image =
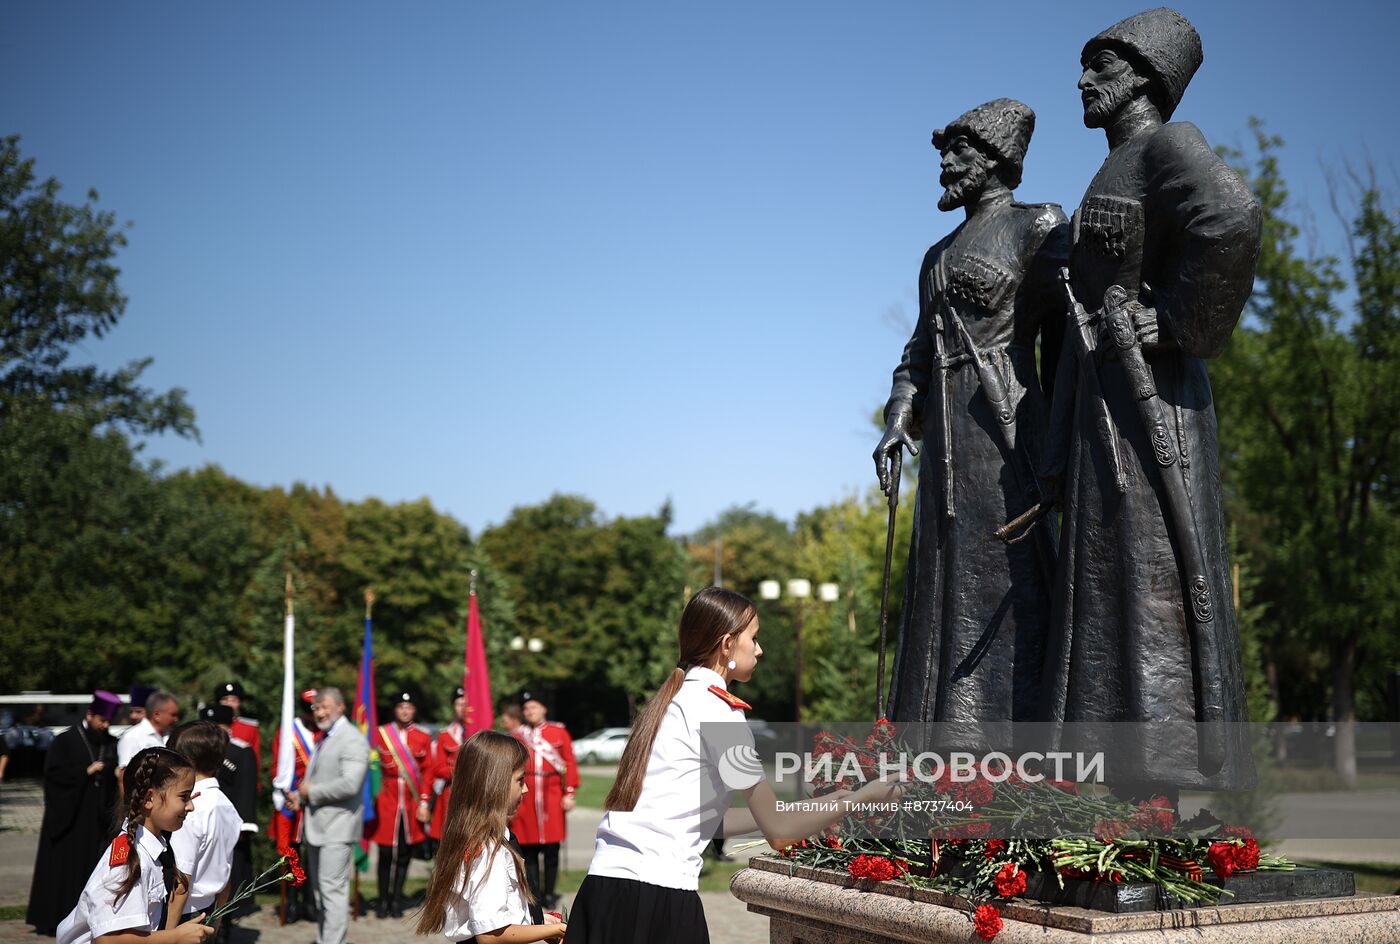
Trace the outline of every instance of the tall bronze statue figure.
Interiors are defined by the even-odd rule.
[[[992,537],[994,525],[1026,510],[1037,502],[1037,465],[1046,423],[1048,385],[1037,372],[1036,341],[1043,334],[1043,363],[1053,369],[1065,323],[1056,273],[1066,263],[1069,233],[1066,218],[1055,204],[1026,205],[1013,200],[1034,125],[1033,111],[1018,101],[999,99],[972,109],[932,135],[941,156],[942,210],[964,209],[965,221],[928,251],[919,270],[919,318],[893,379],[892,391],[884,412],[888,428],[873,454],[882,488],[891,489],[890,462],[899,449],[924,443],[889,715],[895,721],[1031,720],[1039,709],[1044,643],[1049,627],[1054,531],[1049,525],[1035,529],[1026,541],[1006,547]]]
[[[1244,181],[1214,153],[1194,124],[1169,120],[1203,58],[1200,37],[1188,21],[1170,8],[1158,8],[1128,18],[1092,38],[1082,50],[1081,89],[1086,127],[1104,129],[1110,151],[1075,213],[1073,250],[1063,297],[1070,316],[1056,392],[1054,430],[1045,460],[1046,491],[1062,495],[1065,513],[1044,692],[1047,715],[1053,721],[1201,722],[1198,726],[1144,724],[1128,756],[1110,758],[1110,780],[1173,786],[1244,787],[1253,782],[1252,762],[1231,722],[1247,720],[1220,494],[1216,421],[1205,361],[1222,353],[1250,293],[1260,245],[1261,211]]]

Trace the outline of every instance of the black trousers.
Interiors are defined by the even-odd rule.
[[[559,869],[560,843],[521,845],[520,849],[525,863],[528,883],[537,901],[542,901],[544,896],[554,894]],[[543,874],[541,874],[540,859],[543,858]]]
[[[377,880],[381,905],[386,906],[393,902],[401,902],[408,869],[413,857],[413,847],[408,842],[406,825],[401,818],[398,827],[398,843],[394,845],[380,845],[377,866]],[[393,876],[391,885],[391,871]]]

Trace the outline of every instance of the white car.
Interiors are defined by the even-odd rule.
[[[577,739],[573,743],[575,758],[581,764],[614,763],[619,761],[630,736],[630,729],[621,727],[599,729],[583,738]]]

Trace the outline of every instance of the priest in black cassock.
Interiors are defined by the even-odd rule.
[[[84,885],[108,840],[116,794],[116,740],[106,730],[122,704],[117,696],[101,690],[96,691],[83,721],[54,738],[47,751],[44,767],[44,810],[26,919],[40,935],[54,936],[57,926],[77,904]]]

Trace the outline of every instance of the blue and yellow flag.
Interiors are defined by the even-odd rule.
[[[370,749],[370,770],[363,787],[362,801],[365,837],[373,833],[373,824],[377,817],[375,801],[380,785],[379,745],[377,741],[378,731],[375,696],[371,609],[374,598],[373,591],[367,591],[361,661],[354,707],[354,722],[368,740]],[[356,863],[362,871],[368,868],[368,839],[361,839],[361,855],[356,858],[364,860]]]

